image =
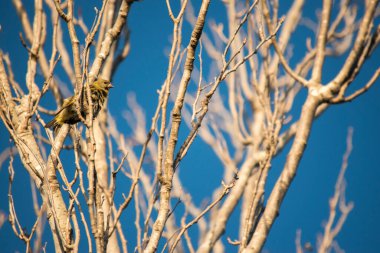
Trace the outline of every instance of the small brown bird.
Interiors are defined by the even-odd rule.
[[[69,124],[71,125],[80,122],[80,118],[77,112],[75,102],[75,95],[68,98],[64,99],[62,107],[56,114],[53,120],[49,122],[45,125],[45,128],[49,128],[53,127],[55,132],[64,124]],[[95,118],[98,114],[108,94],[109,89],[113,87],[111,83],[107,80],[101,79],[103,78],[99,78],[93,82],[95,83],[90,84],[91,97],[93,108],[93,117]],[[84,119],[88,113],[87,98],[83,106],[81,110],[81,114]],[[86,94],[84,97],[86,98]]]

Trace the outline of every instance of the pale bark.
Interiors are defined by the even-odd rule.
[[[12,231],[26,244],[26,251],[31,252],[31,239],[36,238],[36,250],[40,250],[43,242],[42,223],[44,209],[53,237],[54,245],[48,245],[45,251],[76,252],[86,244],[89,252],[127,252],[128,246],[137,252],[222,252],[226,250],[224,234],[235,213],[239,216],[238,238],[226,238],[240,252],[261,252],[297,172],[316,119],[332,105],[352,101],[366,92],[375,84],[380,74],[378,65],[373,73],[364,73],[367,83],[348,89],[380,42],[380,28],[375,18],[379,0],[367,0],[361,13],[347,0],[334,1],[324,0],[316,23],[304,16],[308,1],[295,0],[284,13],[279,0],[217,1],[203,0],[197,4],[192,0],[166,1],[166,17],[172,29],[165,77],[157,96],[156,107],[148,126],[144,109],[136,102],[145,99],[128,94],[127,107],[110,113],[106,104],[95,120],[91,109],[87,115],[79,114],[82,122],[72,126],[64,124],[59,131],[42,130],[46,119],[57,113],[63,102],[61,80],[69,80],[69,88],[75,96],[75,105],[78,113],[84,99],[90,106],[94,103],[89,86],[99,77],[112,81],[114,87],[130,83],[127,76],[118,84],[115,75],[130,50],[145,50],[128,42],[132,36],[126,24],[134,0],[109,0],[98,2],[92,20],[88,24],[88,11],[80,12],[76,0],[35,0],[33,11],[24,8],[23,0],[12,0],[23,31],[21,41],[28,56],[26,73],[14,72],[13,51],[8,55],[0,51],[0,117],[12,140],[10,147],[0,153],[0,163],[4,164],[9,156],[10,185],[8,195]],[[208,159],[218,159],[222,168],[210,168],[208,163],[185,173],[196,173],[197,169],[218,170],[221,183],[207,195],[206,201],[198,205],[192,198],[195,193],[187,190],[180,174],[181,164],[189,153],[196,152],[199,141],[207,145],[214,155]],[[33,196],[36,221],[29,235],[16,216],[22,216],[22,210],[16,210],[12,195],[13,179],[13,159],[19,159],[38,190]],[[353,206],[344,202],[344,182],[342,169],[330,207],[330,215],[318,248],[321,253],[337,247],[336,238]],[[276,167],[278,177],[275,186],[270,188],[267,183],[273,161],[290,146],[285,164]],[[341,66],[334,66],[335,77],[327,82],[324,76],[325,64],[332,57],[341,57]],[[305,41],[294,41],[294,34],[302,23],[316,34]],[[294,107],[303,88],[308,93],[299,115]],[[46,92],[51,92],[57,107],[44,109]],[[298,50],[297,43],[306,43],[307,49],[303,55],[297,51],[297,63],[293,58],[292,49]],[[224,5],[225,11],[214,21],[212,15],[216,5]],[[109,92],[110,103],[125,96],[115,89]],[[297,252],[303,252],[300,231],[296,239]],[[120,115],[126,116],[128,128],[121,128]],[[72,163],[61,152],[62,148],[74,156]],[[338,204],[342,215],[336,220]],[[194,238],[194,230],[198,230],[200,238]],[[132,238],[128,237],[132,229],[136,235]],[[144,1],[136,3],[150,8]],[[43,202],[39,207],[37,193]]]

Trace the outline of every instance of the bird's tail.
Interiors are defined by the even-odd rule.
[[[47,123],[44,127],[47,128],[53,128],[55,134],[56,133],[57,133],[61,126],[61,125],[56,119],[55,117],[54,119]]]

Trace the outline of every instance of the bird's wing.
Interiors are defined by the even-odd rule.
[[[65,109],[69,107],[75,103],[75,96],[71,96],[71,97],[64,99],[63,104],[61,108],[56,114],[57,115]]]

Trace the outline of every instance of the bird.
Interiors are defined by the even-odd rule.
[[[43,127],[48,128],[53,128],[55,133],[58,131],[63,124],[68,124],[72,125],[80,122],[80,118],[77,111],[75,103],[77,95],[75,95],[64,99],[63,104],[61,109],[56,113],[54,118]],[[97,116],[104,103],[104,102],[108,95],[109,89],[113,88],[113,85],[107,80],[101,78],[97,78],[90,86],[91,97],[93,109],[93,119]],[[88,113],[87,99],[86,101],[80,110],[82,118],[85,118]],[[84,97],[87,98],[86,94]]]

